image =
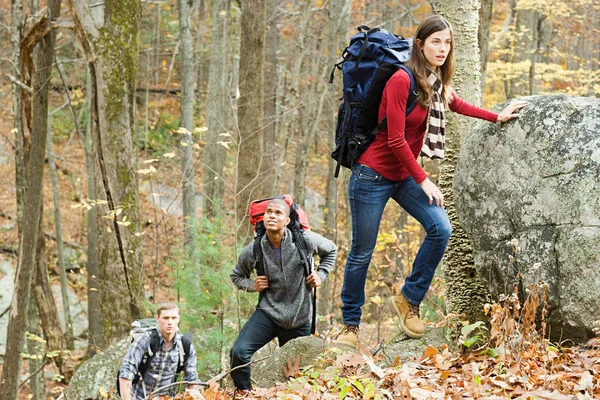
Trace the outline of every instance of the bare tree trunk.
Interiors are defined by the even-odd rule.
[[[36,49],[36,67],[33,80],[33,99],[32,103],[33,119],[29,165],[29,169],[26,180],[28,187],[24,200],[22,227],[22,238],[19,248],[19,261],[17,266],[14,293],[11,302],[11,308],[7,330],[6,356],[5,356],[0,384],[0,398],[7,400],[16,400],[17,396],[21,362],[21,357],[27,320],[27,309],[29,302],[32,276],[36,260],[36,250],[42,201],[43,180],[47,127],[48,101],[48,85],[53,60],[54,34],[50,27],[50,20],[58,17],[60,12],[60,0],[48,0],[49,17],[43,17],[41,23],[46,24],[47,28],[43,30],[44,35]]]
[[[260,167],[262,155],[263,102],[263,87],[264,52],[266,25],[266,0],[256,0],[252,2],[242,1],[241,26],[242,30],[240,52],[240,59],[245,60],[240,65],[238,113],[239,138],[238,143],[236,189],[236,211],[237,237],[242,242],[251,236],[251,225],[246,222],[247,211],[249,203],[255,189],[255,183]]]
[[[304,88],[302,84],[305,80],[302,69],[306,57],[308,52],[307,40],[309,33],[312,5],[308,0],[307,2],[301,3],[300,18],[297,37],[297,47],[300,51],[295,56],[293,63],[290,79],[290,88],[286,92],[287,98],[286,102],[288,115],[284,120],[286,121],[283,135],[287,138],[296,136],[301,129],[301,116],[304,106],[303,101],[308,101],[308,99],[303,99],[302,92]],[[303,188],[298,180],[303,178],[298,176],[298,171],[295,171],[292,191],[295,197],[304,198]],[[287,161],[287,157],[281,159],[280,165]],[[296,149],[296,156],[301,155],[301,150]],[[302,160],[295,160],[296,166]],[[302,140],[300,135],[298,142]],[[298,147],[302,146],[298,143]]]
[[[25,179],[23,148],[23,132],[21,106],[21,88],[15,83],[13,83],[12,93],[13,103],[13,126],[15,130],[15,165],[17,212],[17,226],[20,234],[21,228],[24,194],[26,188]],[[20,0],[11,0],[11,40],[13,48],[12,60],[15,67],[15,75],[21,81],[20,71],[16,67],[20,65],[20,44],[22,36],[23,14],[23,6]]]
[[[43,369],[45,358],[45,344],[42,337],[42,333],[40,327],[40,321],[36,304],[32,303],[28,306],[27,348],[27,352],[31,357],[29,359],[29,372],[32,377],[29,381],[31,400],[46,400],[44,380],[44,372],[38,370]]]
[[[217,214],[217,210],[224,194],[224,186],[223,173],[226,156],[226,149],[221,143],[230,141],[228,135],[227,122],[231,107],[227,84],[229,68],[227,55],[229,28],[229,0],[214,0],[212,7],[212,32],[208,84],[206,100],[206,113],[207,129],[205,143],[203,185],[203,215],[212,217]]]
[[[448,312],[465,313],[470,321],[481,319],[485,302],[489,300],[489,295],[477,275],[473,260],[472,247],[466,234],[460,225],[456,212],[453,193],[453,180],[460,149],[461,136],[470,131],[471,122],[467,117],[450,114],[447,119],[446,125],[448,133],[446,137],[445,158],[440,166],[439,186],[444,195],[444,205],[450,219],[453,231],[443,263],[443,270],[446,281],[447,292]],[[478,0],[471,0],[467,6],[462,0],[438,2],[436,11],[445,17],[453,26],[455,34],[455,52],[460,55],[457,59],[455,76],[453,80],[454,89],[467,100],[475,104],[481,104],[481,96],[479,76],[476,72],[480,70],[480,57],[477,45]]]
[[[97,250],[98,242],[97,219],[97,207],[91,207],[87,213],[87,261],[86,265],[87,269],[88,319],[88,349],[87,354],[91,357],[104,347],[101,302],[101,296],[99,282],[100,270],[98,264],[98,254]],[[88,67],[87,73],[86,86],[86,98],[87,120],[85,126],[85,135],[82,139],[84,146],[86,166],[87,184],[87,191],[88,201],[96,199],[96,190],[94,161],[92,152],[91,121],[92,91],[91,75]]]
[[[279,0],[267,0],[267,32],[265,44],[265,66],[264,93],[265,97],[264,112],[263,149],[264,149],[260,175],[263,182],[261,186],[261,198],[269,197],[275,194],[278,190],[275,186],[276,156],[281,150],[281,145],[277,139],[277,93],[279,80],[278,61],[277,53],[280,41],[280,36],[278,33],[278,25],[281,15],[278,8]]]
[[[489,54],[489,37],[491,25],[491,20],[493,8],[493,0],[481,0],[481,6],[479,12],[479,20],[478,41],[480,52],[481,89],[481,92],[484,92],[486,78],[487,62]]]
[[[49,163],[49,172],[53,190],[54,212],[56,244],[61,290],[61,294],[63,303],[63,313],[65,324],[66,343],[69,350],[74,350],[74,337],[68,297],[68,280],[66,274],[66,267],[64,257],[61,222],[58,180],[56,172],[56,168],[52,138],[50,118],[48,120],[47,151]]]
[[[181,148],[182,160],[182,182],[184,229],[184,246],[188,257],[192,257],[196,244],[195,235],[196,225],[194,224],[196,211],[194,179],[195,175],[194,162],[194,154],[192,144],[193,115],[194,107],[194,49],[190,24],[190,10],[193,0],[179,0],[179,19],[182,63],[181,68],[181,81],[182,93],[180,107],[180,122],[182,142]]]
[[[535,69],[535,56],[538,39],[538,24],[539,12],[533,9],[519,8],[519,2],[515,1],[513,4],[516,9],[516,25],[514,38],[515,38],[512,61],[513,64],[521,64],[519,76],[509,81],[509,93],[507,93],[507,98],[511,98],[531,94],[533,89],[531,77],[531,71]]]
[[[133,133],[135,93],[139,51],[139,26],[141,15],[141,0],[105,0],[104,26],[96,26],[84,1],[80,0],[71,0],[70,5],[76,30],[89,62],[92,86],[92,99],[91,126],[96,182],[100,185],[96,189],[97,198],[98,264],[100,269],[99,282],[105,340],[107,344],[130,330],[130,321],[140,318],[143,296],[143,244],[139,234],[138,183],[134,162],[132,141]]]
[[[73,366],[65,351],[67,347],[65,335],[62,330],[59,316],[54,297],[53,297],[49,279],[46,259],[45,242],[45,235],[43,229],[43,205],[40,211],[40,216],[37,245],[36,246],[36,264],[33,279],[33,285],[32,290],[41,323],[42,332],[46,341],[46,349],[48,353],[53,353],[52,361],[56,364],[60,372],[68,382],[73,373]]]
[[[341,53],[341,49],[347,39],[345,29],[348,24],[350,16],[350,0],[331,0],[329,8],[329,27],[327,49],[327,63],[331,68],[337,61]],[[336,240],[337,232],[337,217],[338,203],[337,182],[334,176],[337,162],[328,156],[328,171],[325,204],[325,228],[324,235],[332,240]],[[336,119],[335,115],[337,111],[342,85],[341,75],[339,73],[334,85],[328,85],[327,92],[325,118],[325,122],[327,129],[327,137],[324,141],[327,145],[326,152],[331,153],[335,147],[335,137]],[[331,279],[327,279],[319,290],[322,295],[319,297],[318,308],[319,315],[326,316],[333,314],[333,296],[328,294],[333,287]],[[333,324],[332,317],[319,324],[319,331],[331,329]]]

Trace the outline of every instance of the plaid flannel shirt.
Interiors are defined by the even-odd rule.
[[[179,362],[179,347],[177,343],[181,343],[181,335],[179,331],[176,332],[173,344],[170,349],[166,352],[166,342],[159,330],[160,344],[159,349],[151,359],[148,368],[142,378],[137,381],[132,387],[131,399],[144,400],[151,391],[173,383],[177,377],[176,373]],[[140,335],[131,345],[123,361],[119,374],[120,377],[131,380],[138,374],[138,367],[142,360],[144,354],[149,349],[150,343],[150,339],[149,335]],[[193,344],[190,345],[190,353],[184,364],[184,381],[197,381],[198,379],[196,368],[196,353]],[[174,395],[176,387],[174,386],[156,393]]]

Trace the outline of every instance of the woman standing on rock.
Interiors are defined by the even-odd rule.
[[[353,346],[357,346],[367,272],[375,245],[384,208],[389,199],[393,199],[426,229],[426,236],[413,263],[412,270],[400,292],[394,296],[394,305],[399,317],[401,329],[410,337],[419,338],[424,334],[424,325],[419,316],[419,306],[429,288],[435,271],[444,254],[451,232],[451,224],[443,207],[444,201],[441,191],[428,177],[417,161],[417,156],[421,153],[431,158],[443,158],[445,130],[444,121],[444,109],[447,105],[452,111],[465,115],[487,120],[493,123],[507,121],[518,116],[514,112],[525,106],[526,102],[513,102],[498,115],[464,101],[449,87],[454,70],[454,39],[451,25],[442,16],[434,15],[427,18],[419,25],[414,39],[411,57],[407,64],[413,73],[418,88],[417,105],[409,115],[405,116],[411,78],[403,69],[399,69],[386,84],[379,110],[379,121],[387,117],[387,129],[382,130],[353,167],[348,190],[352,219],[352,244],[346,265],[341,297],[344,328],[336,336],[336,342]]]

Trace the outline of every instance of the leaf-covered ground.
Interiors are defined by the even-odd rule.
[[[478,323],[462,326],[459,350],[452,351],[445,345],[439,348],[429,347],[416,359],[402,363],[397,360],[394,366],[386,368],[377,367],[378,359],[362,353],[329,352],[307,369],[288,368],[287,373],[292,376],[288,382],[268,389],[258,388],[248,393],[234,393],[232,389],[221,389],[215,382],[201,390],[180,394],[175,398],[184,400],[277,399],[502,399],[508,398],[527,399],[600,399],[600,339],[596,338],[583,345],[569,347],[550,343],[540,332],[544,332],[544,296],[530,291],[530,298],[521,306],[515,295],[502,300],[502,304],[488,305],[489,325]]]

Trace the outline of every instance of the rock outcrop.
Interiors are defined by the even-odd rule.
[[[117,374],[130,343],[130,339],[122,339],[115,344],[88,360],[78,367],[66,390],[66,398],[84,400],[106,398],[102,395],[110,390],[114,390],[117,378]]]
[[[520,275],[524,288],[543,282],[549,287],[548,320],[551,338],[555,340],[568,339],[580,342],[593,336],[594,324],[600,317],[600,98],[575,98],[559,95],[526,97],[529,103],[520,113],[519,118],[504,124],[492,124],[482,121],[476,122],[472,131],[463,140],[454,182],[454,188],[458,215],[473,244],[475,263],[479,274],[495,298],[504,293],[510,294]]]

